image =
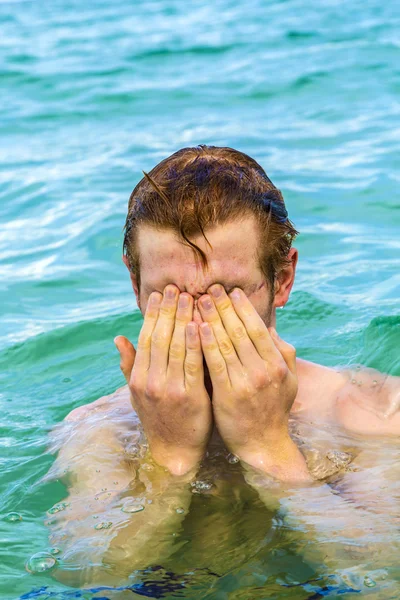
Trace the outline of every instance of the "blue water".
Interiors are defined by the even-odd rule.
[[[399,376],[400,208],[400,75],[399,46],[400,10],[396,3],[324,1],[312,6],[303,0],[234,2],[227,0],[182,2],[159,0],[130,3],[55,1],[46,3],[25,1],[0,2],[0,290],[1,319],[0,366],[1,437],[0,442],[1,514],[17,510],[24,519],[15,523],[0,521],[1,598],[15,598],[44,586],[56,595],[64,588],[46,575],[30,576],[23,567],[29,555],[47,548],[47,531],[43,524],[45,511],[63,496],[62,484],[36,485],[54,460],[46,451],[47,432],[73,408],[112,391],[123,383],[112,339],[118,333],[136,340],[141,322],[121,258],[122,232],[129,195],[142,173],[180,147],[202,143],[233,146],[255,157],[284,194],[291,219],[301,233],[297,243],[301,258],[294,292],[279,320],[279,333],[296,346],[299,356],[330,365],[360,362]],[[256,567],[245,564],[246,584],[236,583],[236,598],[258,597],[251,586],[257,586]],[[314,583],[290,593],[276,578],[275,597],[309,598],[324,586]],[[329,584],[324,595],[337,594]],[[281,569],[290,571],[290,560]]]

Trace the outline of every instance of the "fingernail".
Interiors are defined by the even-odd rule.
[[[211,327],[207,322],[203,322],[200,327],[204,335],[204,336],[208,337],[211,336]]]
[[[179,308],[184,309],[188,307],[189,305],[189,297],[184,295],[180,295],[179,300]]]
[[[167,287],[165,290],[165,297],[168,299],[174,299],[176,296],[176,288],[172,287]]]
[[[218,298],[222,295],[223,289],[221,285],[213,285],[209,290],[209,291],[213,297]]]
[[[241,299],[241,290],[235,288],[229,295],[232,300],[237,301]]]
[[[114,341],[114,343],[118,349],[117,341],[115,340],[117,340],[119,336],[116,336],[113,341]]]
[[[202,308],[207,311],[211,310],[213,308],[213,304],[210,298],[206,296],[202,298],[200,300]]]

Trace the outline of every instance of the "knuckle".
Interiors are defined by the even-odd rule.
[[[233,346],[230,340],[228,339],[224,339],[219,343],[219,347],[222,354],[225,356],[231,355],[233,352]]]
[[[213,372],[217,375],[220,375],[224,373],[225,369],[225,363],[222,361],[218,360],[213,364],[212,368]]]
[[[151,381],[149,380],[146,385],[145,393],[147,398],[153,400],[160,400],[161,398],[161,389],[157,381]]]
[[[138,344],[138,350],[148,350],[151,346],[151,336],[149,335],[142,335],[139,337]]]
[[[259,390],[263,389],[268,386],[269,382],[270,382],[266,372],[265,371],[261,371],[257,370],[253,375],[253,384],[256,389]]]
[[[152,334],[151,343],[155,345],[153,346],[160,347],[164,347],[167,343],[168,336],[167,335],[165,331],[156,331]]]
[[[142,387],[141,382],[136,371],[134,370],[133,369],[130,380],[129,385],[130,390],[136,394],[142,392]]]
[[[196,376],[199,372],[199,368],[196,362],[192,360],[187,360],[185,364],[185,370],[188,375],[192,377]]]
[[[286,364],[282,361],[283,362],[279,362],[273,366],[273,370],[274,378],[281,380],[285,379],[288,370]]]
[[[169,352],[170,358],[175,359],[182,359],[184,355],[184,349],[183,345],[177,342],[172,342],[170,346]]]
[[[173,318],[175,313],[175,307],[174,303],[173,305],[164,304],[163,302],[160,307],[160,314],[164,316],[169,318]]]
[[[232,337],[236,340],[241,340],[246,336],[246,332],[245,328],[241,325],[239,325],[235,327],[232,332]]]
[[[259,339],[265,336],[265,328],[260,327],[262,326],[258,326],[251,330],[251,336],[256,339]]]
[[[184,388],[178,385],[175,384],[168,387],[167,394],[168,398],[169,398],[175,401],[180,402],[184,401],[186,397],[186,394]]]
[[[288,343],[287,344],[287,352],[290,356],[295,357],[296,355],[296,348],[292,345]]]
[[[223,313],[229,312],[232,308],[232,305],[229,299],[223,299],[218,305],[218,309]]]

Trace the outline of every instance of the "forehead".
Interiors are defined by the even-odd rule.
[[[260,277],[261,273],[258,264],[258,228],[253,216],[214,227],[205,232],[210,246],[201,234],[190,239],[207,255],[208,269],[204,270],[197,260],[194,252],[172,230],[160,230],[147,226],[141,226],[138,237],[138,248],[140,259],[140,274],[142,288],[149,292],[157,289],[161,290],[168,283],[174,283],[181,290],[194,294],[205,291],[212,284],[218,282],[226,287],[238,285],[242,287]]]

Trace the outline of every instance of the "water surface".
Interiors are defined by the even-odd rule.
[[[48,549],[47,530],[43,523],[46,511],[66,496],[62,483],[37,484],[55,459],[46,452],[48,431],[74,408],[113,391],[123,383],[112,339],[122,333],[136,341],[141,322],[121,257],[122,230],[129,194],[144,171],[180,147],[201,143],[233,146],[255,157],[284,194],[291,218],[301,233],[297,243],[300,254],[298,277],[290,302],[279,315],[279,333],[296,346],[299,356],[329,365],[361,363],[400,376],[399,260],[400,74],[398,63],[400,12],[395,3],[321,1],[317,11],[303,0],[266,3],[256,0],[239,3],[228,0],[190,2],[190,8],[176,0],[149,0],[136,5],[58,0],[49,4],[20,1],[0,2],[0,155],[1,453],[1,514],[18,511],[23,521],[1,521],[1,597],[10,599],[47,587],[35,598],[61,598],[69,590],[46,575],[29,575],[23,566],[30,555]],[[193,546],[191,564],[175,562],[178,575],[195,568],[202,594],[211,598],[307,598],[350,594],[340,584],[364,593],[373,589],[350,579],[344,584],[329,578],[329,570],[310,566],[294,548],[290,538],[260,503],[252,497],[250,516],[239,511],[237,523],[248,541],[212,540],[214,554],[231,552],[240,559],[219,566]],[[187,520],[185,535],[193,540],[197,522]],[[183,593],[170,576],[170,597]],[[147,578],[169,579],[161,569]],[[254,549],[250,556],[233,550],[245,547]],[[194,582],[184,593],[197,595]]]

